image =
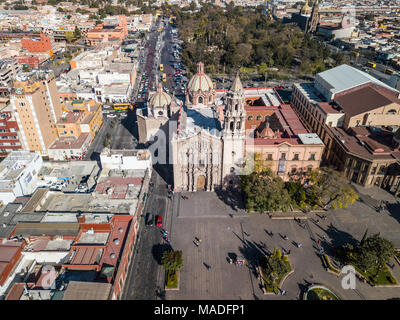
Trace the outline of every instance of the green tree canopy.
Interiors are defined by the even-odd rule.
[[[284,183],[282,179],[274,175],[270,167],[260,168],[256,165],[255,171],[248,175],[241,176],[241,184],[242,190],[245,196],[246,208],[250,211],[262,212],[287,210],[290,203],[290,198],[288,192],[284,187]]]
[[[366,270],[374,266],[378,267],[378,271],[385,266],[395,254],[394,244],[392,242],[381,237],[380,234],[376,234],[367,238],[361,242],[357,249],[358,255],[358,259],[363,268]]]
[[[162,260],[162,264],[165,270],[173,273],[178,270],[182,268],[184,264],[183,261],[183,252],[180,250],[169,250],[163,252]]]
[[[309,176],[314,191],[319,199],[320,205],[324,208],[330,206],[334,209],[341,208],[346,208],[358,199],[358,194],[350,184],[348,180],[343,173],[329,167],[323,167],[312,170]]]

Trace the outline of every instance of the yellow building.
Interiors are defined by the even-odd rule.
[[[57,122],[57,130],[60,137],[73,136],[78,137],[82,133],[90,133],[91,141],[92,142],[96,134],[100,128],[102,124],[103,118],[101,111],[101,106],[94,101],[72,100],[74,101],[67,102],[63,107],[63,115]]]

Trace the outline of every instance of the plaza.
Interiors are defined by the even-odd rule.
[[[172,209],[167,218],[165,227],[170,233],[171,246],[176,250],[183,250],[184,258],[184,266],[181,271],[179,291],[166,291],[166,300],[189,299],[252,299],[291,299],[298,299],[307,284],[316,283],[324,284],[339,294],[342,299],[388,299],[400,296],[400,287],[372,287],[357,280],[356,290],[344,290],[341,285],[342,278],[326,272],[318,253],[317,239],[320,243],[329,255],[331,246],[336,246],[360,240],[367,227],[370,235],[379,232],[384,237],[394,242],[396,247],[400,247],[400,238],[397,218],[394,213],[386,211],[380,215],[369,205],[358,201],[350,208],[326,212],[327,219],[320,219],[321,213],[310,213],[303,224],[291,219],[271,219],[268,215],[248,214],[221,200],[216,193],[198,192],[189,194],[189,199],[183,200],[179,193],[175,194],[172,205]],[[287,277],[281,288],[286,291],[286,295],[263,295],[255,269],[258,255],[272,252],[276,248],[284,252],[290,251],[289,258],[295,272]],[[243,256],[247,261],[247,266],[238,266],[229,263],[228,256]],[[391,272],[400,281],[400,267],[394,260]],[[195,237],[203,240],[198,248],[194,243]],[[388,208],[395,208],[396,204],[392,198],[393,202]],[[210,265],[211,269],[207,270],[205,264]],[[302,243],[301,249],[295,243]],[[289,240],[283,239],[286,234]],[[162,276],[160,282],[164,281]]]

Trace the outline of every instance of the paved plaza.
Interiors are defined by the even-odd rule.
[[[337,246],[348,242],[359,241],[367,227],[370,233],[381,232],[382,236],[395,242],[396,247],[400,247],[400,229],[398,219],[391,213],[387,212],[380,214],[370,206],[357,201],[350,209],[343,209],[326,213],[327,219],[320,219],[320,214],[310,213],[304,226],[293,220],[284,220],[272,219],[267,215],[253,214],[249,215],[220,199],[216,193],[199,192],[188,194],[189,199],[183,200],[178,193],[174,195],[172,215],[169,222],[171,245],[175,249],[184,251],[184,266],[181,271],[180,291],[167,291],[165,299],[299,299],[300,293],[307,283],[322,283],[333,289],[344,299],[385,299],[400,297],[400,288],[374,288],[357,281],[357,290],[344,290],[341,286],[341,278],[326,272],[317,253],[317,240],[321,238],[321,245],[329,254],[331,246]],[[279,247],[283,252],[290,250],[289,258],[296,271],[287,278],[282,287],[287,292],[286,296],[278,295],[264,295],[260,287],[254,268],[257,264],[255,257],[262,253],[267,253],[275,249]],[[229,265],[228,256],[243,256],[248,262],[248,266]],[[400,281],[400,266],[394,262],[393,275]],[[194,243],[195,236],[203,240],[198,248]],[[302,247],[298,249],[292,241],[301,243]],[[207,270],[205,264],[210,265],[211,269]],[[274,236],[267,235],[272,231]],[[290,238],[284,241],[285,235]]]

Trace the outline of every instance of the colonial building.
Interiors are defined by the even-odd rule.
[[[237,184],[239,175],[244,168],[244,163],[249,163],[255,153],[260,154],[265,165],[267,165],[284,180],[301,179],[304,173],[319,166],[324,147],[322,142],[317,135],[308,131],[299,120],[289,105],[284,105],[278,93],[272,88],[255,88],[244,89],[237,73],[230,90],[216,90],[213,86],[211,79],[204,73],[203,64],[199,63],[197,72],[189,82],[186,91],[186,104],[180,108],[178,118],[177,131],[173,134],[171,142],[174,177],[174,187],[176,191],[188,191],[193,192],[199,190],[213,191],[215,188],[233,186]],[[248,165],[245,169],[252,169]]]
[[[145,143],[152,139],[150,138],[155,135],[159,129],[163,127],[168,121],[172,115],[176,113],[179,109],[180,103],[171,97],[170,95],[163,91],[161,82],[157,87],[157,91],[150,94],[146,109],[137,109],[137,120],[139,136],[139,143]]]
[[[326,147],[323,156],[324,160],[342,170],[350,180],[366,187],[375,185],[383,187],[396,194],[400,194],[400,154],[398,141],[400,122],[400,105],[399,92],[365,73],[359,70],[346,65],[342,65],[335,68],[317,74],[314,84],[299,83],[294,85],[292,95],[291,104],[305,124],[307,128],[320,136]]]

